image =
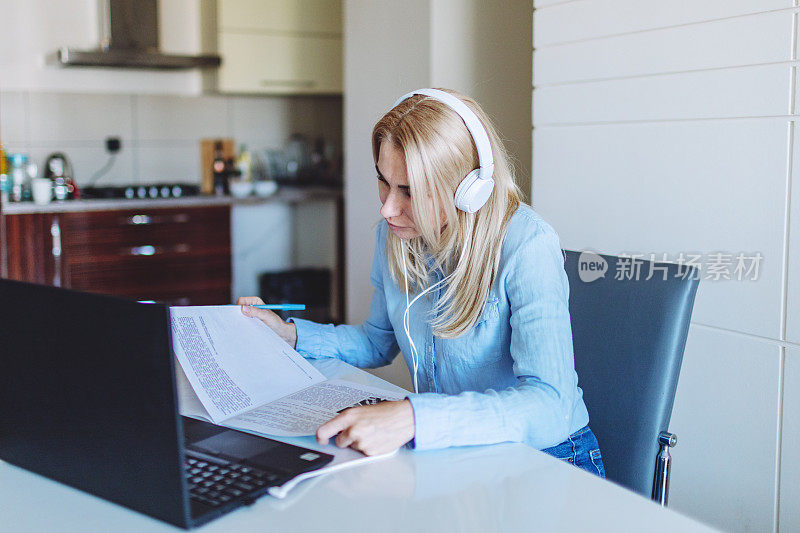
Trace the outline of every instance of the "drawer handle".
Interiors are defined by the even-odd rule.
[[[137,214],[126,218],[124,222],[128,225],[140,226],[139,225],[163,224],[172,223],[185,223],[189,221],[190,217],[184,213],[179,214],[163,216],[158,216],[143,214]]]
[[[312,88],[316,86],[317,82],[313,80],[275,80],[263,79],[258,83],[263,87],[291,87]]]
[[[149,224],[153,221],[149,215],[144,215],[140,214],[131,216],[128,220],[130,225],[138,225]]]
[[[57,287],[61,287],[62,283],[61,275],[62,265],[62,246],[60,220],[58,216],[54,216],[51,223],[50,232],[52,239],[51,251],[54,261],[53,282],[53,286]]]
[[[128,255],[137,256],[152,256],[167,253],[186,253],[190,251],[190,246],[186,244],[180,244],[172,246],[164,246],[144,245],[130,248]]]
[[[156,247],[149,245],[141,246],[131,248],[130,254],[136,256],[150,256],[155,255],[156,251]]]

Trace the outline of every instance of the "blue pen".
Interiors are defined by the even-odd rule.
[[[254,305],[251,306],[260,309],[278,310],[287,311],[301,311],[306,309],[305,304],[268,304],[266,305]]]

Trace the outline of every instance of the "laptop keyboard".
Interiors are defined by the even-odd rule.
[[[185,473],[191,499],[213,507],[218,507],[232,501],[245,499],[268,487],[277,485],[282,476],[274,472],[270,472],[226,461],[217,457],[212,457],[186,450],[185,467]]]

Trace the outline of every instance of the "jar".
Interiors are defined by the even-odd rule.
[[[25,194],[29,189],[27,168],[28,156],[22,153],[9,154],[8,159],[10,163],[10,169],[8,178],[10,191],[10,201],[19,202],[23,200]]]

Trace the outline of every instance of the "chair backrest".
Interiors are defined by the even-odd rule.
[[[569,306],[571,319],[576,370],[590,416],[590,426],[599,441],[608,478],[649,498],[651,493],[658,446],[658,433],[668,429],[698,282],[697,269],[672,263],[655,263],[638,259],[565,251],[565,266],[570,286]],[[598,277],[604,261],[606,265],[604,275]]]

